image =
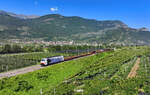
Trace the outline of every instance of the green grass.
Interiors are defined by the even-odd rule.
[[[69,78],[69,77],[73,77],[75,74],[79,72],[83,69],[87,67],[87,66],[98,62],[98,60],[104,57],[109,55],[109,53],[104,53],[93,56],[90,56],[85,58],[77,59],[79,60],[74,60],[66,62],[64,62],[60,64],[53,65],[46,68],[42,69],[41,70],[29,73],[10,78],[6,78],[0,81],[0,95],[40,95],[40,91],[42,88],[43,92],[46,92],[53,88],[64,81],[65,80]]]
[[[63,82],[55,87],[52,89],[49,88],[49,91],[45,92],[44,95],[53,95],[54,91],[52,90],[55,88],[55,91],[56,95],[82,95],[82,93],[85,95],[136,95],[139,93],[140,85],[144,85],[145,88],[142,88],[147,91],[150,90],[148,87],[150,81],[146,78],[140,78],[126,79],[128,74],[126,74],[130,72],[130,70],[122,71],[120,71],[126,67],[125,63],[128,63],[129,67],[129,68],[127,69],[131,69],[130,67],[133,66],[134,63],[131,62],[135,62],[134,58],[141,55],[145,55],[149,54],[149,51],[145,51],[146,48],[142,47],[140,47],[136,49],[134,48],[125,48],[119,51],[114,52],[114,53],[99,60],[96,64],[92,64],[84,69],[83,69],[75,76],[68,79],[67,82]],[[77,90],[83,90],[83,92],[77,92]],[[117,75],[117,79],[112,77],[116,76]],[[118,77],[122,77],[120,78],[118,78]]]
[[[135,47],[130,48],[126,47],[121,49],[114,52],[110,52],[98,54],[93,56],[89,56],[84,58],[79,59],[61,63],[60,64],[52,65],[46,68],[33,72],[21,75],[16,76],[11,78],[7,78],[0,80],[0,95],[40,95],[40,91],[42,91],[44,95],[57,95],[82,95],[81,91],[80,93],[75,90],[83,90],[83,95],[136,95],[143,92],[146,94],[150,93],[150,89],[149,84],[150,86],[150,80],[146,72],[150,72],[149,65],[150,60],[149,58],[150,50],[147,49],[147,47],[139,47],[135,48]],[[132,67],[135,63],[137,56],[142,56],[141,60],[141,64],[142,63],[146,64],[147,67],[144,66],[146,65],[140,64],[141,65],[138,71],[138,77],[132,79],[128,79],[126,78]],[[127,70],[124,69],[127,68]]]

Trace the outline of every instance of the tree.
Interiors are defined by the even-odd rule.
[[[11,53],[12,52],[11,49],[11,45],[7,44],[3,47],[3,48],[2,52],[5,53]]]
[[[17,53],[22,52],[22,49],[20,45],[18,45],[14,44],[16,45],[12,45],[11,50],[13,53]]]

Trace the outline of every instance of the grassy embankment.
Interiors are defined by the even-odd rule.
[[[56,86],[65,80],[79,72],[86,67],[92,64],[96,63],[102,58],[105,56],[109,55],[109,53],[101,53],[103,54],[94,55],[96,56],[91,56],[84,58],[79,59],[66,62],[64,62],[60,64],[53,65],[51,66],[38,71],[33,72],[22,75],[17,76],[10,78],[6,78],[2,80],[0,80],[0,94],[5,95],[40,95],[41,89],[43,93],[44,92],[48,91]]]

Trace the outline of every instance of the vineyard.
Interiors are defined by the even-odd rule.
[[[13,77],[0,80],[0,95],[146,95],[150,94],[150,48],[146,47],[127,47],[114,51],[97,54],[93,56],[88,57],[70,61],[64,62],[60,64],[53,65],[43,69],[33,72]],[[138,68],[135,69],[136,73],[134,77],[128,78],[129,73],[130,73],[138,61]],[[26,57],[25,58],[29,60],[30,58]]]
[[[149,88],[150,82],[149,76],[150,74],[150,70],[149,65],[150,67],[149,59],[150,57],[147,57],[150,52],[145,48],[141,49],[123,50],[119,52],[116,52],[100,60],[96,63],[90,65],[84,69],[83,69],[78,73],[68,79],[64,81],[60,84],[54,88],[46,92],[45,91],[45,95],[53,95],[54,91],[53,89],[55,89],[55,93],[58,95],[79,95],[77,94],[86,95],[139,95],[137,94],[141,95],[150,94],[150,86]],[[143,56],[141,58],[139,69],[136,71],[138,72],[136,77],[127,79],[127,77],[132,68],[135,64],[138,59],[139,56]]]
[[[39,64],[40,60],[43,58],[48,57],[61,55],[65,56],[69,56],[74,55],[70,53],[64,54],[66,53],[51,53],[37,52],[38,53],[33,53],[17,54],[12,54],[0,55],[0,72],[3,72],[11,70],[25,67],[33,65]]]

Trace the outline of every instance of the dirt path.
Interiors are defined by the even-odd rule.
[[[136,71],[138,70],[140,62],[140,58],[138,58],[135,65],[133,66],[130,72],[127,77],[127,79],[130,78],[132,78],[136,76]]]
[[[15,70],[2,73],[0,73],[0,79],[7,77],[17,76],[15,75],[17,75],[26,73],[38,70],[42,68],[44,68],[39,65],[34,65],[36,66],[32,66],[19,69]]]

